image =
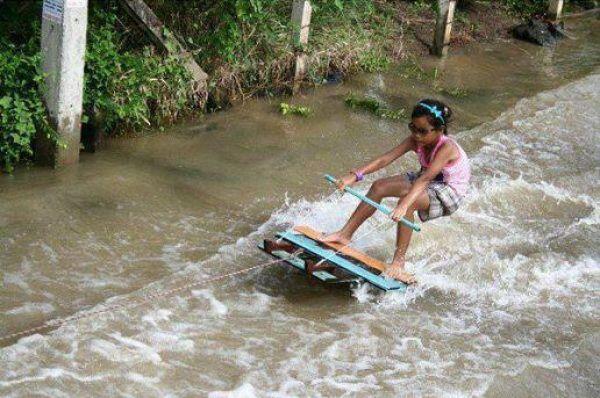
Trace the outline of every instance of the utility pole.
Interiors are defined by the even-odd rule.
[[[435,31],[433,50],[436,55],[441,56],[447,56],[451,35],[451,32],[456,4],[456,0],[438,0],[438,12]]]
[[[88,20],[88,0],[44,0],[43,4],[41,49],[42,53],[42,66],[45,77],[45,85],[43,98],[48,112],[51,125],[57,130],[61,145],[54,145],[45,137],[39,137],[36,143],[37,158],[54,166],[59,166],[77,163],[79,159],[85,58],[87,24]]]

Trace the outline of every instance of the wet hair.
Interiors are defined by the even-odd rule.
[[[423,99],[416,104],[412,112],[411,118],[416,118],[426,116],[430,125],[438,130],[443,128],[443,132],[446,136],[448,133],[448,124],[451,120],[452,114],[452,110],[447,105],[440,101],[432,99]]]

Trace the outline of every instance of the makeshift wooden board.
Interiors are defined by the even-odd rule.
[[[257,246],[262,250],[276,258],[283,260],[288,264],[302,271],[306,272],[306,265],[304,260],[283,250],[275,250],[271,252],[266,251],[264,246],[262,243]],[[355,283],[359,282],[359,278],[353,277],[349,278],[345,277],[341,278],[324,270],[317,270],[310,275],[323,282],[330,283]]]
[[[357,250],[342,244],[325,242],[322,241],[323,235],[322,233],[307,226],[296,226],[294,230],[324,245],[333,249],[346,256],[358,261],[363,264],[382,272],[386,269],[386,264]]]
[[[404,291],[407,288],[405,284],[396,280],[383,277],[376,274],[344,257],[339,255],[332,249],[320,246],[318,242],[302,234],[298,234],[291,231],[287,231],[276,234],[285,240],[326,261],[331,264],[341,268],[351,274],[356,276],[373,285],[385,291],[398,290]]]

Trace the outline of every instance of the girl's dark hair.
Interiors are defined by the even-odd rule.
[[[412,112],[411,118],[415,118],[425,116],[427,116],[429,124],[436,129],[443,129],[443,133],[447,136],[448,130],[447,126],[451,119],[452,115],[452,110],[447,105],[440,101],[432,99],[423,99],[415,106]],[[441,112],[437,115],[436,115],[435,111]]]

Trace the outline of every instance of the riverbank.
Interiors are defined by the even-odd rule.
[[[84,103],[83,141],[87,149],[94,150],[103,135],[115,135],[168,125],[203,108],[185,71],[175,60],[157,53],[144,36],[118,7],[116,1],[91,2]],[[179,3],[151,0],[149,4],[192,53],[209,75],[209,108],[214,111],[257,96],[270,96],[288,93],[292,85],[293,53],[290,37],[291,1],[253,2],[229,0],[211,3],[199,1],[185,2],[194,13],[183,12]],[[346,2],[315,1],[309,44],[306,49],[311,67],[306,83],[310,86],[359,72],[379,72],[399,63],[405,65],[405,76],[423,79],[428,74],[420,66],[433,36],[434,18],[433,3],[426,1],[404,1],[391,3],[372,0],[355,0]],[[32,160],[32,145],[36,134],[45,134],[59,140],[48,124],[40,97],[42,76],[39,69],[40,1],[22,3],[10,2],[2,5],[0,48],[0,131],[0,165],[9,172],[16,164]],[[454,49],[475,42],[508,39],[508,28],[520,20],[525,13],[534,13],[542,10],[540,1],[507,2],[467,1],[459,3],[452,44]],[[449,87],[450,91],[460,94],[460,87]]]

